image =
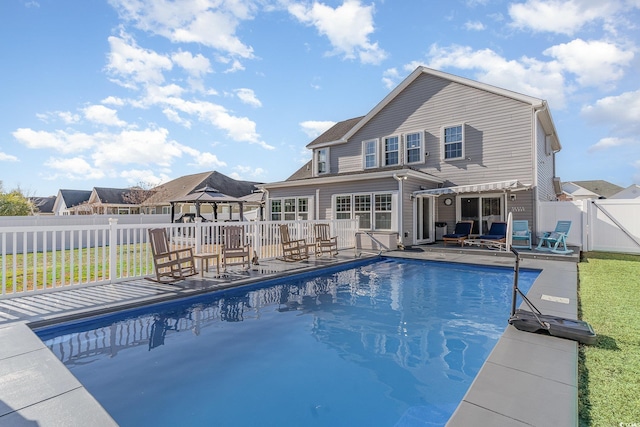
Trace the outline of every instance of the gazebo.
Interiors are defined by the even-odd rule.
[[[196,209],[195,216],[202,218],[200,211],[201,204],[211,204],[213,207],[214,221],[217,220],[217,214],[218,204],[223,204],[238,203],[241,219],[243,216],[243,205],[244,201],[222,193],[218,190],[208,186],[195,190],[195,191],[181,198],[172,200],[170,201],[171,207],[171,221],[175,223],[175,203],[190,203],[194,204]]]

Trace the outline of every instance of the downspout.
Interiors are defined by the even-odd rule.
[[[398,191],[399,195],[398,200],[399,201],[398,208],[398,246],[402,249],[404,249],[403,238],[404,238],[403,225],[403,183],[407,178],[407,176],[398,176],[395,172],[392,177],[398,181]]]
[[[547,110],[547,105],[543,101],[542,108],[536,109],[534,114],[533,133],[533,145],[532,149],[533,151],[532,155],[534,164],[533,188],[535,189],[533,193],[535,209],[533,213],[534,217],[532,222],[535,224],[535,231],[540,230],[539,217],[539,181],[539,162],[537,149],[538,137],[538,124],[539,120],[538,117],[541,112]]]

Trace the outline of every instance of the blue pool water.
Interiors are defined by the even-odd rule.
[[[383,260],[321,275],[284,279],[262,286],[224,291],[180,302],[152,306],[79,323],[62,325],[38,331],[41,338],[121,426],[443,426],[456,408],[506,326],[509,315],[513,269],[483,268],[458,264],[403,260]],[[538,271],[520,270],[519,287],[526,292],[538,275]]]

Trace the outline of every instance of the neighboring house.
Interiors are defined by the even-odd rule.
[[[185,176],[178,178],[156,187],[151,190],[154,194],[142,204],[142,213],[158,213],[171,214],[171,200],[178,200],[201,189],[208,187],[215,189],[226,195],[238,198],[251,194],[256,188],[258,182],[242,181],[236,180],[216,171],[209,171]],[[180,205],[175,213],[176,219],[183,215],[195,213],[195,205],[187,203]],[[234,212],[239,215],[238,207],[231,204],[221,208],[221,217],[230,219]],[[201,214],[212,220],[213,206],[202,206]]]
[[[587,181],[578,181],[562,182],[563,198],[566,200],[570,200],[601,199],[609,198],[624,189],[623,188],[604,180],[591,180]]]
[[[71,208],[87,203],[93,191],[83,190],[75,190],[63,189],[58,191],[54,205],[53,210],[54,215],[72,215],[77,213]]]
[[[535,234],[538,202],[554,200],[561,194],[560,181],[555,175],[555,154],[562,148],[546,101],[420,66],[365,116],[341,121],[306,146],[312,151],[312,160],[285,181],[258,186],[267,192],[267,219],[276,220],[359,218],[360,229],[369,233],[396,236],[400,245],[427,243],[435,241],[436,222],[447,222],[450,232],[458,220],[474,220],[473,234],[486,233],[492,221],[505,220],[511,211],[515,219],[527,219]]]
[[[636,184],[633,184],[628,187],[607,198],[612,199],[640,199],[640,185]]]
[[[136,195],[139,190],[138,188],[114,188],[94,187],[87,203],[72,208],[80,214],[112,214],[117,215],[136,214],[140,214],[140,204],[142,200],[137,200]]]
[[[29,199],[33,205],[35,209],[34,215],[54,215],[54,207],[57,197],[55,196],[49,196],[47,197],[29,197]]]

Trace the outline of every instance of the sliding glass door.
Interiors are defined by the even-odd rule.
[[[474,221],[472,233],[478,235],[485,234],[489,229],[492,223],[496,221],[504,221],[504,195],[478,195],[478,196],[459,197],[460,215],[460,221],[466,221],[470,220]]]

